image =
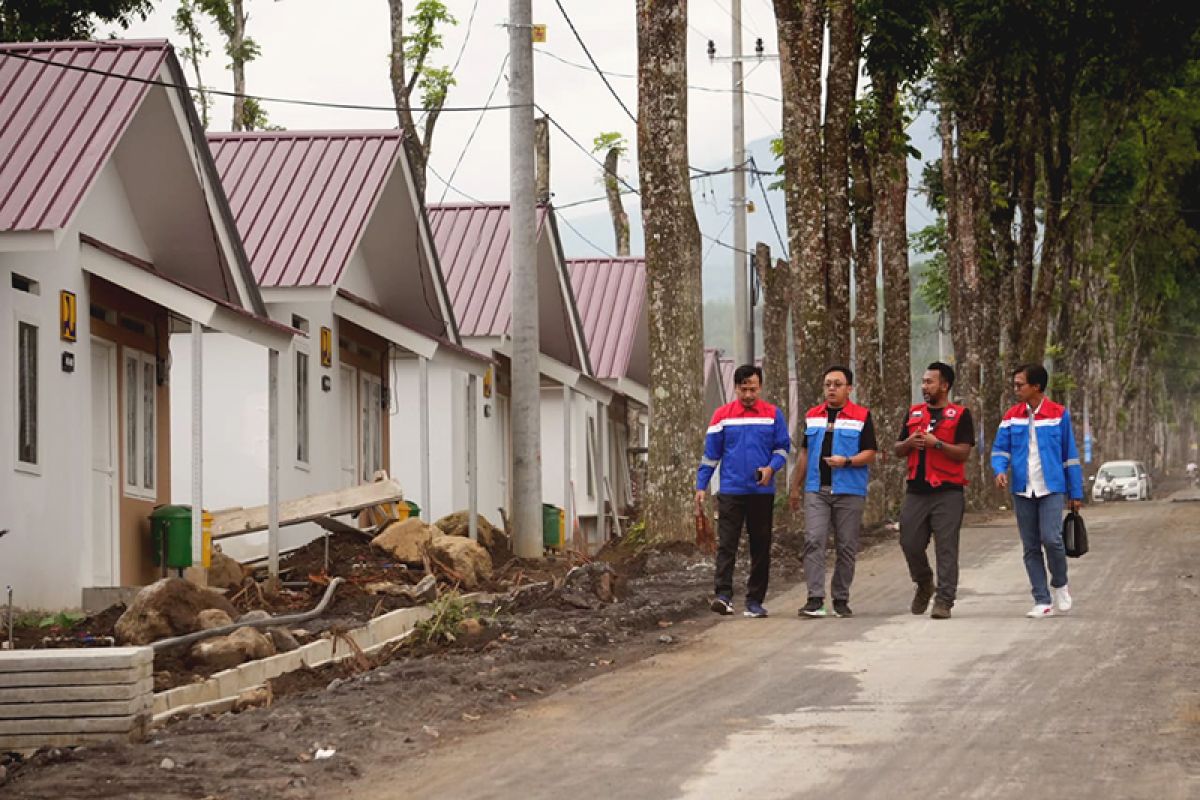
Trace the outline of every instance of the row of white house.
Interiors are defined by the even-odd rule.
[[[278,502],[367,482],[381,469],[395,477],[427,520],[474,505],[497,525],[509,504],[510,222],[506,204],[421,207],[398,131],[204,133],[178,62],[165,40],[0,45],[0,373],[11,388],[0,390],[0,585],[10,585],[20,607],[75,607],[88,587],[136,586],[156,577],[149,538],[149,512],[165,503],[193,503],[211,510]],[[608,516],[631,502],[630,454],[645,444],[649,399],[644,263],[638,259],[570,262],[564,258],[552,208],[541,208],[538,243],[544,501],[569,510],[592,541],[602,538]],[[264,534],[226,540],[225,551],[245,560],[263,555]],[[283,549],[303,544],[321,531],[313,526],[291,526],[279,534]]]

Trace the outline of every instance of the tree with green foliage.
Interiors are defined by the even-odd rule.
[[[618,169],[620,159],[624,156],[628,148],[628,144],[624,136],[618,132],[604,132],[593,139],[593,153],[604,153],[604,170],[602,178],[604,185],[614,232],[617,256],[623,257],[630,256],[630,229],[629,218],[623,207]]]
[[[195,80],[194,92],[198,100],[197,105],[203,128],[207,130],[210,122],[209,116],[212,100],[204,86],[199,61],[211,54],[199,26],[198,15],[202,13],[197,0],[182,0],[175,13],[173,19],[176,32],[187,38],[189,44],[178,52],[182,62],[191,65]]]
[[[85,40],[95,37],[97,23],[112,24],[124,29],[137,20],[145,19],[153,8],[153,0],[3,0],[0,4],[0,41],[9,42]]]
[[[424,203],[427,167],[435,127],[450,89],[456,82],[450,68],[433,66],[429,61],[443,46],[442,28],[447,25],[456,25],[457,21],[441,0],[417,0],[412,14],[405,18],[403,0],[388,0],[391,32],[390,80],[400,126],[404,134],[404,145],[412,170],[418,196]],[[423,126],[413,114],[414,98],[419,93],[424,115]]]
[[[203,12],[215,22],[225,40],[225,51],[230,60],[230,67],[234,80],[234,94],[232,112],[231,130],[236,131],[264,129],[276,129],[269,124],[266,113],[254,98],[246,97],[246,65],[261,56],[261,49],[255,40],[245,34],[250,15],[245,11],[243,0],[194,0],[195,8]]]

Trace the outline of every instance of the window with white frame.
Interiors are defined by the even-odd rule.
[[[17,467],[26,470],[36,470],[40,464],[39,451],[39,440],[38,344],[39,327],[32,322],[18,318],[16,324],[16,359],[17,377],[16,381],[17,431]]]
[[[363,482],[370,482],[377,471],[383,469],[382,430],[384,402],[385,396],[382,382],[378,377],[364,373],[361,377],[360,386],[360,403],[361,407],[360,424],[361,445],[360,478]]]
[[[296,459],[302,464],[308,464],[310,459],[309,363],[309,355],[304,352],[296,351],[296,360],[295,382],[296,386]]]
[[[156,499],[156,466],[157,448],[156,422],[157,401],[156,360],[152,354],[125,348],[123,361],[124,379],[123,413],[124,417],[124,487],[126,495],[151,500]]]

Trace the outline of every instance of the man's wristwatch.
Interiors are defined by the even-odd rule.
[[[943,441],[939,439],[935,441],[934,448],[938,450],[944,449],[943,448]]]

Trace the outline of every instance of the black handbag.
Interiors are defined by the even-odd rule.
[[[1082,517],[1077,513],[1073,511],[1067,514],[1063,522],[1062,537],[1067,557],[1078,558],[1087,553],[1089,549],[1088,538],[1085,524]]]

